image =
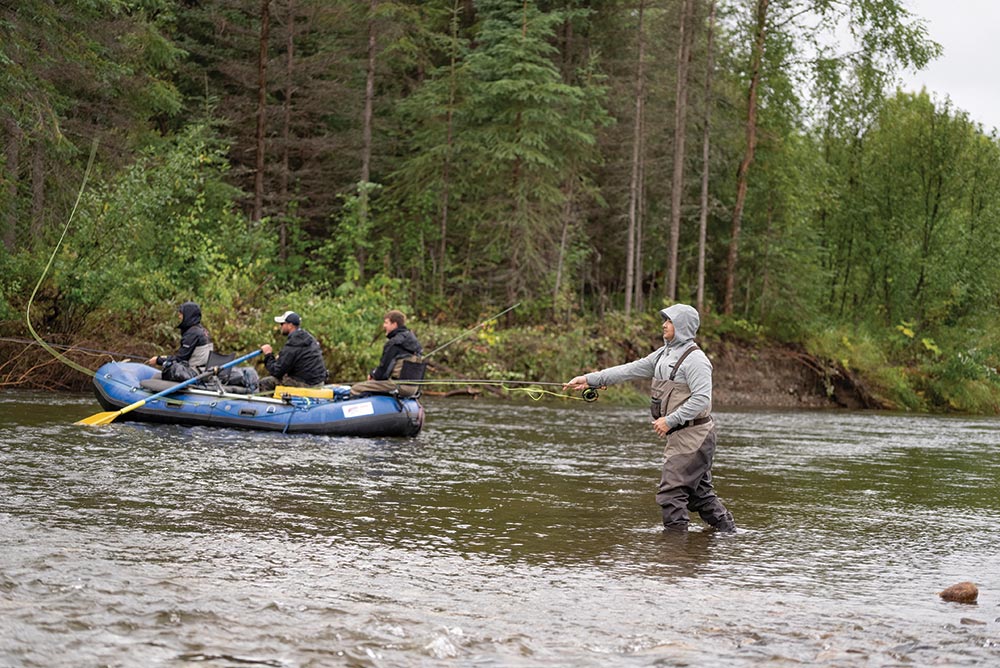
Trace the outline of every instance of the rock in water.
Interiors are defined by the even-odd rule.
[[[976,603],[978,596],[978,589],[974,583],[966,581],[958,583],[947,588],[939,593],[940,597],[947,601],[965,603]]]

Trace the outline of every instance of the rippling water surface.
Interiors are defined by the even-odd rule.
[[[718,414],[720,442],[715,469],[716,488],[736,517],[741,531],[729,536],[695,530],[680,538],[662,534],[653,496],[662,444],[648,430],[642,409],[585,404],[428,400],[426,429],[415,439],[345,439],[117,423],[103,428],[77,428],[72,422],[101,410],[89,396],[0,394],[0,666],[757,666],[792,665],[871,666],[1000,664],[1000,432],[998,420],[835,412]],[[980,587],[978,606],[943,602],[936,592],[965,579]]]

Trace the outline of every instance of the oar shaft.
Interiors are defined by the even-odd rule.
[[[220,366],[209,369],[200,374],[195,377],[182,382],[177,385],[162,391],[135,403],[140,405],[152,401],[161,397],[175,392],[186,387],[196,383],[204,378],[217,373],[222,370],[230,368],[261,354],[262,350],[257,350]]]
[[[174,393],[222,370],[230,368],[261,354],[262,350],[257,350],[233,360],[223,365],[209,369],[196,376],[148,397],[135,402],[117,411],[96,414],[78,422],[77,424],[94,425],[103,425],[109,423],[119,416],[141,407],[152,401]]]

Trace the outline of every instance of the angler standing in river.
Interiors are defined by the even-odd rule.
[[[582,390],[638,379],[651,379],[651,402],[652,426],[657,435],[666,438],[661,478],[655,498],[661,507],[665,531],[687,532],[689,523],[689,510],[697,512],[708,525],[717,531],[732,532],[737,528],[733,517],[716,494],[712,482],[711,470],[717,438],[717,431],[711,414],[712,392],[712,364],[694,341],[700,322],[697,310],[689,305],[676,304],[662,310],[664,346],[642,359],[576,377],[565,384],[564,389]]]

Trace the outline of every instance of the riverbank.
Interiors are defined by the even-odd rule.
[[[754,346],[736,342],[719,342],[708,351],[714,367],[713,403],[716,408],[731,409],[752,408],[797,409],[847,408],[856,409],[887,407],[864,391],[856,377],[837,365],[808,354],[797,347],[776,345]]]
[[[719,340],[706,343],[705,347],[714,365],[714,405],[724,409],[759,408],[785,409],[862,408],[886,408],[865,392],[854,376],[841,367],[808,354],[795,346],[771,344],[752,345],[736,340]],[[85,392],[90,390],[91,382],[89,377],[48,353],[38,344],[26,339],[12,338],[0,341],[0,389],[20,389]],[[513,372],[513,368],[546,367],[542,358],[531,363],[521,360],[506,360],[505,368],[489,367],[485,372],[476,358],[484,352],[481,345],[471,345],[453,352],[448,364],[440,363],[434,368],[436,377],[478,378],[557,381],[569,376],[557,369],[565,365],[553,359],[552,351],[536,350],[536,355],[554,362],[553,377]],[[57,345],[56,351],[82,367],[93,369],[112,359],[121,359],[123,355],[111,355],[107,349],[115,347],[113,343],[87,340]],[[600,363],[606,365],[620,363],[615,360],[629,354],[619,349],[613,352],[601,345]],[[637,344],[618,341],[619,347],[639,349]],[[145,352],[136,351],[135,359],[145,359]]]

